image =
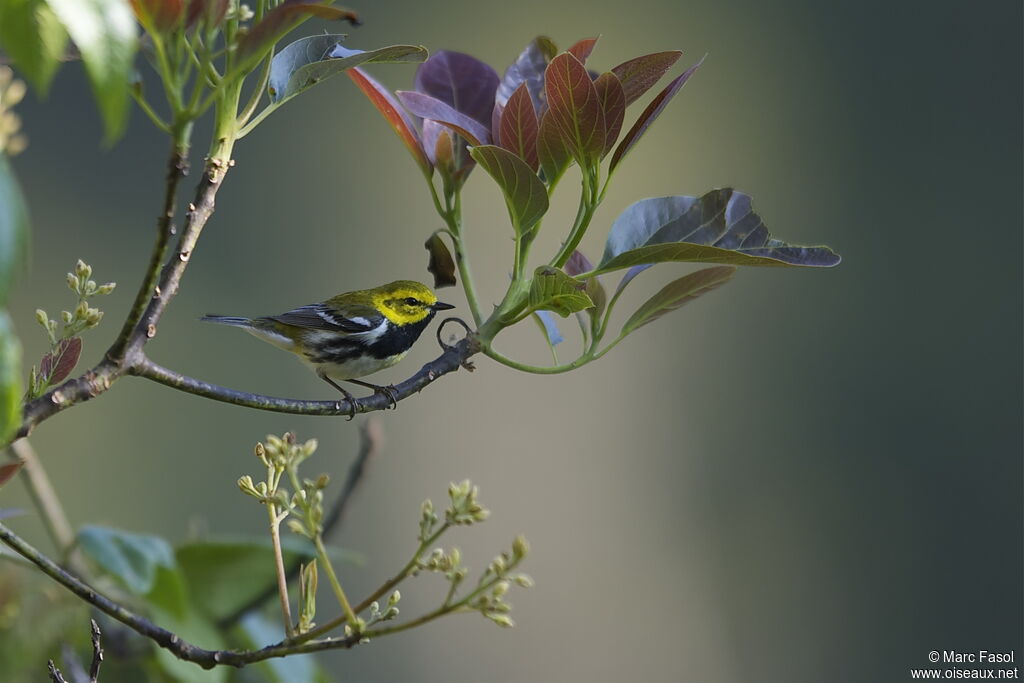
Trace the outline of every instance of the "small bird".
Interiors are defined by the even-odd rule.
[[[453,309],[453,305],[441,302],[427,286],[415,281],[399,280],[376,288],[342,293],[323,302],[300,307],[279,315],[254,318],[207,315],[200,320],[240,327],[262,340],[295,354],[315,371],[318,376],[343,394],[354,408],[353,396],[333,380],[341,380],[364,386],[387,396],[393,405],[398,405],[393,387],[380,386],[356,379],[395,365],[403,358],[438,311]]]

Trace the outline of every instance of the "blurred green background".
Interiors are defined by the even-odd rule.
[[[471,477],[494,514],[485,526],[451,534],[477,569],[521,531],[534,546],[526,567],[538,586],[511,595],[518,628],[504,631],[471,614],[321,659],[338,681],[902,681],[936,649],[1022,651],[1021,3],[662,1],[488,4],[460,0],[440,3],[385,1],[360,6],[366,26],[350,31],[349,46],[365,48],[404,42],[470,52],[502,70],[532,37],[543,32],[565,47],[580,37],[603,34],[591,63],[604,69],[642,53],[682,47],[689,62],[710,56],[623,166],[582,247],[596,257],[612,219],[634,199],[732,186],[749,193],[775,235],[797,243],[828,243],[845,257],[833,271],[743,269],[732,283],[630,338],[598,363],[562,377],[524,376],[480,357],[475,374],[457,373],[384,415],[387,450],[374,462],[336,542],[366,554],[366,565],[342,571],[349,593],[362,595],[399,567],[414,547],[419,504],[426,496],[442,502],[448,481]],[[211,382],[278,395],[328,398],[331,392],[295,361],[239,332],[198,323],[202,313],[264,314],[397,278],[427,278],[422,240],[440,225],[413,162],[382,119],[342,76],[283,107],[242,144],[181,290],[149,349],[155,361]],[[180,540],[192,533],[260,533],[266,517],[233,483],[257,467],[250,448],[266,434],[293,430],[322,444],[310,467],[342,476],[358,443],[354,422],[247,411],[127,378],[108,394],[39,426],[33,440],[76,522],[103,523]],[[108,322],[86,336],[84,362],[93,363],[115,333],[146,262],[161,194],[166,144],[136,110],[126,140],[103,152],[100,125],[79,65],[61,71],[49,100],[20,106],[31,147],[14,162],[33,211],[33,258],[12,305],[29,361],[45,351],[32,311],[67,306],[63,275],[79,257],[121,287],[105,301]],[[477,170],[465,193],[469,245],[484,300],[497,302],[511,261],[510,231],[497,189]],[[553,248],[575,209],[574,182],[565,182],[535,254]],[[542,363],[547,353],[535,329],[528,325],[501,338],[501,350]],[[425,576],[403,589],[406,616],[438,603],[443,583]],[[634,306],[687,268],[663,266],[637,280],[628,299]],[[378,379],[399,381],[437,353],[429,332],[403,365]],[[392,87],[410,87],[414,67],[382,66],[372,73]],[[25,517],[13,525],[46,548],[41,524]],[[0,506],[28,505],[20,487],[8,486]],[[460,290],[441,294],[466,312]]]

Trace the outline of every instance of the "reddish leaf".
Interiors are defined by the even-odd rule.
[[[490,134],[487,128],[475,119],[458,111],[453,107],[442,101],[429,95],[413,91],[398,91],[397,95],[402,104],[415,116],[436,121],[453,129],[474,145],[488,144],[490,140]]]
[[[593,50],[598,40],[598,37],[581,40],[569,47],[566,51],[572,54],[583,64],[585,64]]]
[[[496,106],[504,106],[513,93],[521,84],[525,83],[530,93],[538,112],[543,111],[544,99],[544,74],[547,66],[557,53],[557,48],[549,38],[540,35],[532,41],[506,70],[495,95]]]
[[[627,106],[633,103],[655,84],[681,56],[681,51],[667,51],[645,55],[629,60],[613,68],[612,71],[620,80],[624,90]]]
[[[551,118],[557,127],[568,150],[581,166],[590,166],[602,155],[605,139],[605,125],[604,116],[596,90],[588,72],[579,60],[571,54],[564,53],[557,56],[547,68],[545,78],[545,90],[549,107],[544,118]]]
[[[69,339],[64,339],[59,342],[57,347],[53,352],[45,354],[40,363],[40,376],[45,379],[46,383],[52,385],[61,383],[70,375],[78,361],[82,350],[82,340],[78,337],[73,337]]]
[[[602,154],[602,158],[611,150],[618,138],[622,126],[626,106],[624,92],[617,76],[610,72],[606,72],[593,82],[603,109],[606,128],[606,135]]]
[[[620,161],[636,143],[662,111],[668,103],[696,70],[700,67],[704,60],[703,58],[674,80],[661,92],[653,99],[625,136],[614,153],[609,168],[609,173],[613,172]]]
[[[345,72],[384,117],[387,122],[403,142],[423,171],[429,175],[432,171],[432,165],[425,152],[420,137],[407,114],[392,94],[360,68],[354,68]]]
[[[536,174],[521,158],[501,147],[491,145],[475,146],[470,152],[473,157],[492,177],[500,187],[505,197],[508,210],[517,235],[526,237],[532,231],[548,209],[548,195],[543,183]]]
[[[183,0],[130,0],[131,7],[139,21],[150,32],[165,32],[173,29],[179,25],[184,15],[184,7]]]
[[[560,131],[550,115],[550,110],[543,114],[539,125],[537,142],[538,158],[545,181],[549,186],[557,180],[570,164],[572,157],[562,138]]]
[[[522,159],[535,171],[539,168],[537,149],[538,121],[532,100],[525,84],[519,86],[503,109],[500,126],[499,145],[504,148],[516,154]]]
[[[435,288],[441,288],[455,285],[457,281],[455,274],[456,266],[453,258],[447,246],[439,234],[435,232],[428,239],[424,245],[430,255],[427,270],[433,275]]]
[[[8,464],[0,465],[0,488],[4,485],[23,467],[24,463],[20,461]]]
[[[236,53],[237,65],[235,71],[246,71],[256,62],[263,57],[264,53],[278,40],[311,16],[329,20],[345,20],[354,25],[359,25],[358,15],[352,11],[313,2],[305,2],[301,0],[286,0],[284,3],[269,11],[259,23],[253,26],[239,41]]]

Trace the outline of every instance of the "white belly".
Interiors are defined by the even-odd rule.
[[[342,380],[358,378],[369,375],[394,365],[403,359],[407,353],[403,353],[383,359],[379,359],[368,356],[347,361],[341,364],[334,363],[312,364],[316,369],[320,370],[330,378]]]

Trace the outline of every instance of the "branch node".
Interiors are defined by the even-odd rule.
[[[156,325],[152,323],[148,325],[146,334],[147,338],[151,339],[155,337],[157,330]]]

